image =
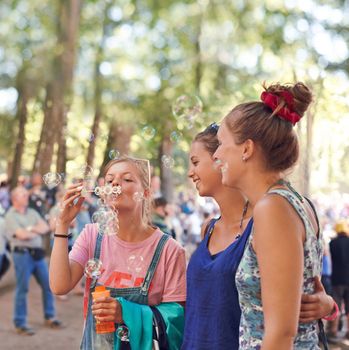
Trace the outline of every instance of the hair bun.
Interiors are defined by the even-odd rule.
[[[286,106],[291,112],[295,112],[301,117],[303,117],[305,112],[308,108],[312,100],[312,94],[309,88],[302,82],[298,82],[294,84],[287,84],[283,85],[279,84],[273,84],[267,87],[264,84],[265,91],[274,95],[277,95],[282,103],[282,105],[278,109]]]

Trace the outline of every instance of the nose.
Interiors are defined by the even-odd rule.
[[[115,186],[120,186],[120,180],[116,178],[114,178],[112,182],[112,186],[114,187]]]

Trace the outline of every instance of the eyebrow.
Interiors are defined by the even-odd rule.
[[[132,175],[132,176],[134,175],[130,172],[125,172],[120,174],[122,175],[120,176],[128,175]],[[109,177],[115,177],[115,175],[113,174],[107,173],[105,177],[111,176]]]

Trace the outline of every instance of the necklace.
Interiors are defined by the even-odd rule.
[[[239,226],[240,231],[242,230],[243,222],[249,205],[249,201],[247,200],[245,203],[242,213]],[[235,240],[239,239],[241,237],[242,233],[243,232],[238,232],[235,237]]]

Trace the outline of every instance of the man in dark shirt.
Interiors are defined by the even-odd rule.
[[[333,290],[333,296],[341,311],[343,303],[345,308],[345,312],[349,325],[349,225],[344,221],[340,221],[335,226],[335,230],[337,233],[337,237],[330,242],[330,249],[332,264],[332,274],[331,279]],[[338,317],[331,325],[331,335],[336,337],[338,326]],[[349,340],[349,330],[346,335]]]

